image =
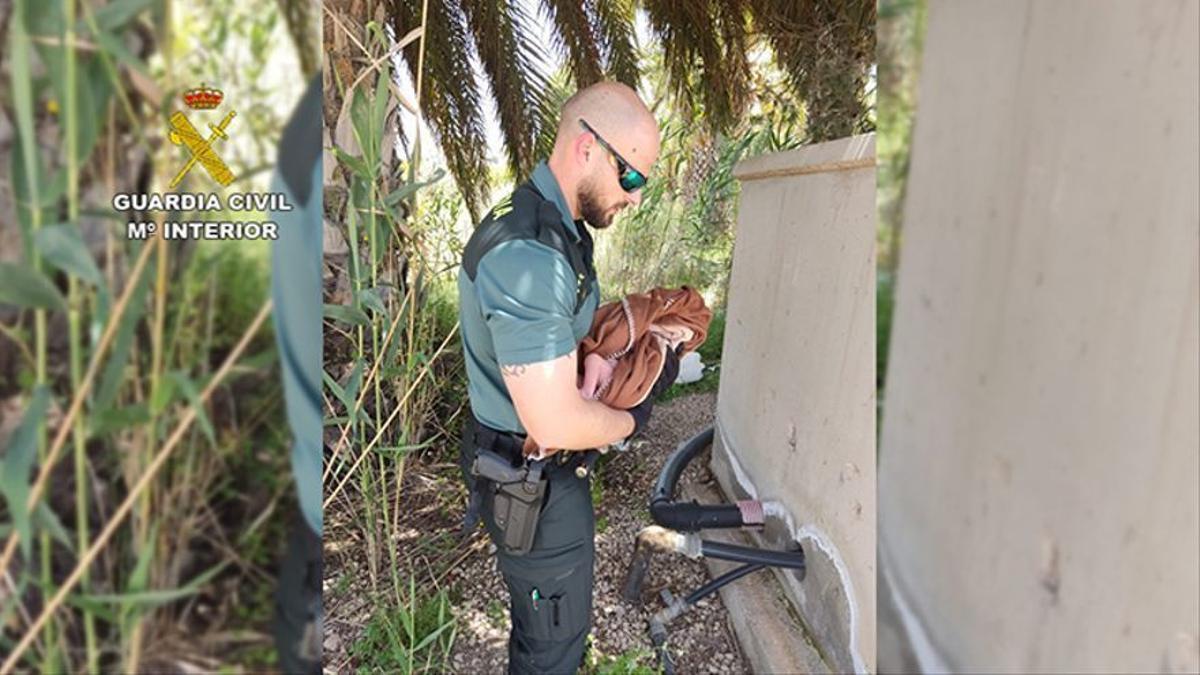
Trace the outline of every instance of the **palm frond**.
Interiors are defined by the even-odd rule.
[[[601,55],[592,16],[587,5],[587,0],[543,0],[542,5],[543,11],[554,24],[556,45],[564,55],[567,64],[573,74],[577,88],[583,88],[602,80],[604,76],[601,66]]]
[[[487,142],[481,110],[481,94],[471,65],[472,41],[461,8],[449,0],[428,0],[423,78],[418,71],[417,42],[404,50],[404,58],[414,82],[421,78],[422,84],[420,104],[425,118],[445,156],[448,169],[454,177],[473,220],[478,222],[489,191],[489,175],[486,158]],[[393,0],[391,16],[396,35],[403,35],[420,24],[422,0]]]
[[[715,78],[706,76],[705,81],[722,85],[714,97],[721,107],[717,114],[719,127],[727,129],[740,119],[749,101],[751,89],[751,69],[748,57],[749,31],[748,17],[749,10],[745,0],[713,0],[710,6],[716,20],[714,27],[720,39],[721,53],[715,62],[705,59],[704,71],[716,70],[719,74]]]
[[[651,28],[663,46],[664,62],[678,102],[685,110],[695,107],[698,98],[703,105],[703,113],[713,128],[720,130],[729,129],[741,115],[749,99],[749,66],[746,50],[748,41],[747,8],[745,0],[711,0],[707,2],[688,2],[684,0],[646,0],[645,4]],[[709,30],[699,29],[711,26]]]
[[[521,180],[531,171],[535,161],[534,144],[538,134],[540,117],[534,113],[540,105],[546,85],[545,66],[526,29],[531,19],[519,3],[509,3],[502,0],[462,0],[462,8],[472,32],[477,53],[490,82],[492,94],[495,100],[510,167],[516,180]]]
[[[610,78],[620,81],[636,90],[639,82],[639,70],[634,25],[634,11],[630,0],[595,0],[597,31],[601,39],[607,60],[607,73]]]
[[[534,147],[535,157],[548,157],[553,150],[561,108],[566,101],[575,91],[571,71],[564,67],[548,79],[543,97],[535,111],[539,120],[537,124],[539,130]]]

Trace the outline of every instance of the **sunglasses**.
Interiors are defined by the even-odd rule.
[[[633,167],[618,153],[581,117],[579,121],[583,128],[594,136],[597,141],[615,160],[617,164],[619,186],[626,192],[633,192],[644,187],[647,181],[647,177]]]

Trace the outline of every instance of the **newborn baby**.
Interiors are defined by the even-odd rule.
[[[640,404],[652,391],[662,372],[668,349],[680,359],[704,343],[712,313],[705,305],[703,298],[695,289],[685,286],[675,290],[656,288],[646,293],[631,294],[620,300],[607,303],[597,308],[589,334],[580,342],[581,372],[576,384],[580,397],[584,400],[601,402],[613,408],[627,410]],[[526,436],[523,450],[526,457],[543,458],[557,451],[540,446],[531,436]]]
[[[596,353],[592,353],[584,358],[584,370],[579,387],[580,396],[587,400],[596,400],[609,385],[617,362],[615,358],[607,359]]]
[[[601,394],[610,384],[617,360],[604,358],[597,353],[593,353],[584,358],[584,372],[579,379],[578,390],[582,398],[589,400],[597,400]],[[527,447],[526,454],[535,459],[543,459],[548,456],[547,449],[527,438],[526,443]],[[536,445],[536,450],[529,453],[528,446]]]
[[[577,388],[581,397],[587,400],[599,400],[611,383],[618,359],[614,358],[606,358],[597,353],[591,353],[584,358],[583,373],[577,380]],[[526,455],[536,459],[542,459],[549,456],[548,448],[544,448],[531,439],[526,439]],[[674,348],[672,337],[676,344],[684,341],[677,336],[678,330],[669,329],[662,332],[655,330],[656,333],[669,348]],[[683,330],[689,338],[690,331]]]

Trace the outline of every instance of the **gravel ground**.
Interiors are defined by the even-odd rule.
[[[657,592],[666,587],[678,596],[694,590],[710,579],[703,563],[680,557],[657,556],[647,577],[643,606],[633,606],[619,597],[636,533],[651,522],[646,508],[651,487],[668,454],[680,443],[713,421],[717,396],[710,393],[679,398],[657,407],[641,446],[606,458],[600,463],[597,517],[593,642],[587,672],[626,672],[629,665],[656,667],[648,635],[648,618],[663,606]],[[504,672],[509,627],[507,594],[482,527],[467,543],[455,540],[465,498],[454,465],[411,462],[405,476],[405,508],[400,520],[401,579],[414,573],[427,575],[436,587],[450,589],[458,630],[450,660],[455,671],[469,674]],[[373,608],[365,564],[345,515],[326,516],[331,525],[326,540],[326,671],[345,672],[356,667],[348,648],[361,634]],[[711,596],[671,624],[670,645],[679,673],[743,673],[749,670],[733,637],[719,595]],[[705,456],[695,460],[683,480],[710,482]],[[416,544],[433,540],[442,542],[440,546]],[[612,668],[621,656],[621,669]]]

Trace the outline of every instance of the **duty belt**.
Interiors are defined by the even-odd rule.
[[[470,422],[471,426],[468,439],[474,447],[492,451],[507,459],[515,468],[528,461],[523,452],[525,436],[521,434],[496,430],[483,424],[471,414]],[[544,470],[552,474],[564,467],[568,469],[577,469],[582,466],[590,471],[594,462],[594,451],[560,451],[544,461]],[[577,477],[584,478],[586,474],[581,475],[577,472]]]
[[[524,436],[510,432],[498,431],[481,423],[471,414],[469,440],[474,447],[493,451],[503,456],[515,465],[523,461],[523,454]]]
[[[531,460],[523,455],[524,437],[514,433],[498,431],[480,423],[472,415],[467,436],[471,453],[468,459],[468,470],[471,476],[471,487],[468,506],[463,523],[463,537],[469,536],[477,525],[485,494],[490,490],[495,496],[493,516],[502,533],[502,545],[507,553],[522,555],[531,548],[540,512],[548,474],[563,470],[573,470],[578,479],[586,478],[594,466],[598,452],[560,452],[549,459]]]

